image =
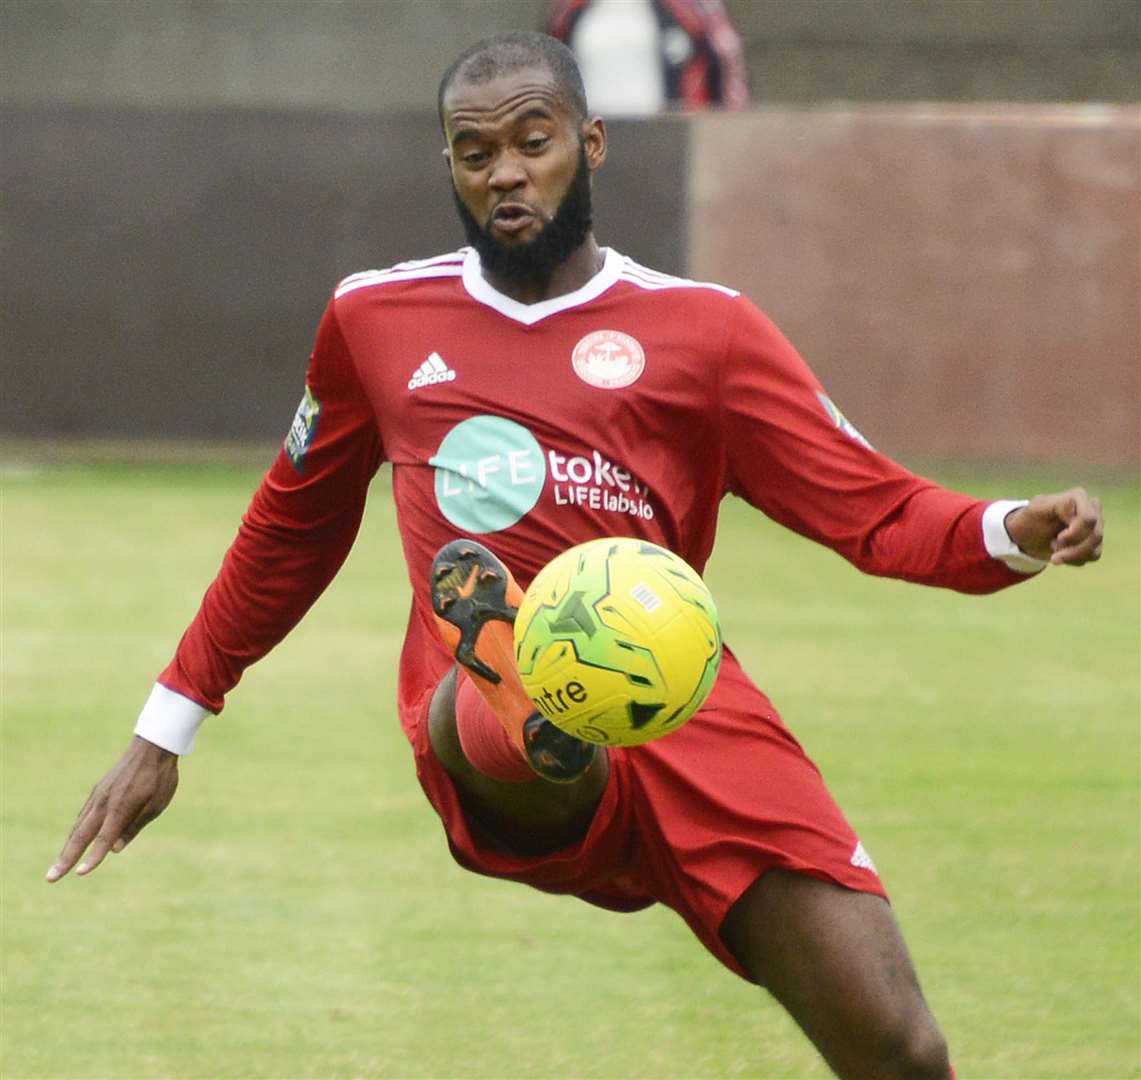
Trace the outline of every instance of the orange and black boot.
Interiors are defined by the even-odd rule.
[[[471,676],[477,688],[504,725],[504,729],[537,774],[554,782],[569,783],[579,778],[593,761],[597,748],[560,730],[538,711],[524,689],[516,669],[512,628],[523,594],[504,564],[484,546],[471,540],[457,540],[444,545],[436,555],[431,570],[432,605],[441,636]]]

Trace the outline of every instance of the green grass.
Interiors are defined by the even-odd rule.
[[[208,722],[169,812],[91,878],[41,881],[88,789],[125,746],[136,713],[214,571],[257,476],[244,469],[9,468],[3,476],[3,1007],[0,1072],[5,1077],[336,1077],[379,1076],[818,1077],[828,1075],[802,1037],[767,996],[723,971],[664,908],[624,917],[462,872],[449,859],[438,822],[420,793],[394,712],[394,670],[408,599],[386,477],[376,484],[362,536],[342,575],[298,630],[243,681],[222,717]],[[1135,1077],[1139,1075],[1139,592],[1141,496],[1120,483],[1104,490],[1111,536],[1100,566],[1057,572],[996,597],[977,599],[864,578],[835,558],[728,502],[709,579],[721,609],[726,637],[813,754],[885,876],[930,1000],[949,1037],[960,1077]],[[957,485],[989,495],[1057,486],[1049,477],[1021,477],[1010,486],[959,475]]]

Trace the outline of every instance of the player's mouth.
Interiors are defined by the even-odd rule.
[[[490,230],[508,236],[514,236],[522,232],[532,225],[539,222],[537,214],[529,207],[521,203],[506,203],[498,205],[491,215],[489,226]]]

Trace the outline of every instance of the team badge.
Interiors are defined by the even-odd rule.
[[[306,384],[304,395],[299,405],[284,443],[284,450],[297,473],[304,473],[304,459],[314,439],[321,410],[321,404]]]
[[[618,389],[631,385],[639,378],[645,367],[645,353],[641,344],[633,337],[623,332],[614,330],[599,330],[586,335],[577,344],[572,352],[572,366],[578,377],[588,384],[601,389]]]

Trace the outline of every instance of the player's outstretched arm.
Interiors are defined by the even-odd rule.
[[[1102,504],[1081,488],[1074,488],[1062,493],[1037,496],[1024,506],[1012,511],[1004,520],[1008,534],[1024,553],[1038,559],[1060,565],[1080,566],[1099,559],[1102,553],[1104,528]]]
[[[142,828],[162,813],[172,799],[178,784],[178,756],[135,735],[124,754],[94,788],[81,810],[61,853],[46,875],[47,882],[54,882],[65,876],[87,851],[76,872],[82,876],[96,869],[109,851],[120,852]]]

